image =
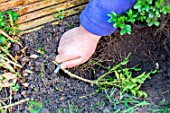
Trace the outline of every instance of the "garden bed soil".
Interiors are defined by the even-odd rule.
[[[66,108],[68,111],[68,103],[73,104],[76,106],[74,109],[79,109],[83,113],[105,113],[108,111],[113,112],[113,105],[106,98],[104,91],[102,91],[96,94],[88,96],[87,95],[94,93],[98,88],[82,81],[72,78],[65,74],[61,71],[57,74],[52,73],[56,67],[51,61],[57,54],[57,49],[61,35],[66,31],[70,29],[79,25],[79,16],[76,15],[65,19],[58,25],[52,25],[48,24],[40,30],[22,36],[22,41],[24,46],[27,46],[26,53],[27,57],[21,58],[20,62],[27,58],[30,60],[25,64],[24,69],[29,69],[34,72],[25,77],[24,77],[26,82],[30,84],[27,88],[21,87],[19,91],[14,96],[13,102],[20,100],[27,97],[38,102],[42,102],[43,106],[42,113],[54,113],[63,108]],[[170,32],[170,28],[169,19],[165,25],[164,25],[168,17],[169,16],[162,20],[161,27],[158,28],[154,27],[149,28],[147,27],[141,28],[133,27],[132,35],[128,35],[120,36],[118,31],[111,35],[110,36],[102,37],[95,53],[89,61],[82,65],[69,70],[72,72],[87,79],[95,79],[107,71],[100,66],[96,65],[91,61],[97,61],[101,64],[107,67],[112,66],[120,62],[131,52],[130,61],[127,67],[135,66],[137,65],[144,71],[149,71],[153,69],[159,68],[159,72],[151,77],[151,79],[147,79],[145,83],[143,84],[141,89],[149,94],[147,101],[154,103],[158,105],[161,100],[170,98]],[[28,102],[20,105],[12,109],[16,112],[23,113],[28,112]],[[40,54],[34,51],[41,47],[45,52],[45,54]],[[35,54],[40,57],[36,59],[30,59],[29,56]],[[138,112],[145,112],[148,110],[143,108],[144,109],[138,109]],[[67,25],[71,25],[71,27]]]

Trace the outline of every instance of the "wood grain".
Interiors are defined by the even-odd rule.
[[[33,28],[38,27],[41,25],[47,23],[45,22],[50,22],[55,21],[54,15],[50,15],[39,19],[24,23],[19,25],[19,29],[23,31]],[[85,6],[86,5],[82,5],[77,7],[76,7],[69,10],[65,11],[65,17],[73,15],[79,13]]]
[[[29,13],[18,18],[20,19],[16,22],[20,24],[21,23],[23,23],[37,18],[47,15],[52,14],[52,13],[60,11],[66,9],[77,6],[83,4],[87,3],[89,1],[87,0],[80,0],[78,3],[77,0],[73,0],[69,3],[67,2],[53,6],[39,10],[35,12]]]

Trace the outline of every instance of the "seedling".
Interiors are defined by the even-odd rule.
[[[17,92],[19,89],[19,85],[14,83],[12,83],[11,86],[12,91]]]
[[[16,66],[21,68],[23,66],[20,66],[12,55],[10,55],[10,49],[9,51],[10,46],[8,46],[12,43],[18,43],[21,47],[21,45],[17,40],[12,38],[11,36],[14,35],[18,34],[20,31],[16,29],[19,26],[16,23],[16,22],[18,19],[18,14],[12,11],[8,11],[4,12],[0,12],[0,59],[1,57],[0,62],[0,67],[2,67],[9,70],[9,71],[14,72],[15,72],[15,69],[12,67]],[[10,65],[13,64],[14,66]]]
[[[42,104],[40,102],[36,102],[32,100],[30,101],[29,102],[29,112],[32,113],[40,113],[40,112],[42,109]]]
[[[65,11],[63,9],[62,11],[59,11],[53,16],[59,21],[63,19],[65,15]]]
[[[117,92],[119,91],[117,90],[119,89],[113,88],[110,90],[105,89],[106,98],[107,98],[110,104],[113,104],[113,109],[114,113],[120,113],[118,112],[129,113],[133,113],[136,108],[143,106],[149,105],[149,103],[144,100],[142,101],[138,98],[134,96],[130,95],[126,93]],[[121,104],[121,108],[120,106]]]
[[[48,106],[49,102],[49,100],[46,100],[44,101],[46,106]]]
[[[63,108],[58,109],[56,112],[59,113],[80,113],[81,112],[78,106],[77,106],[73,104],[71,104],[68,100],[68,105],[67,109]]]
[[[45,54],[45,52],[43,48],[41,46],[40,48],[39,46],[38,51],[40,54]]]
[[[135,23],[136,21],[141,22],[146,22],[149,27],[155,25],[155,26],[159,26],[160,24],[159,19],[161,16],[161,14],[165,14],[170,13],[170,5],[164,0],[137,0],[137,1],[133,8],[126,12],[126,14],[116,14],[115,12],[111,12],[111,13],[107,15],[111,18],[107,21],[113,23],[113,25],[115,28],[119,28],[121,29],[120,34],[122,35],[127,34],[125,33],[131,34],[131,24]]]

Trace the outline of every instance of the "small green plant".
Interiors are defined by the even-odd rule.
[[[38,51],[40,54],[45,54],[45,52],[43,48],[41,46],[40,48],[39,46]]]
[[[10,87],[11,87],[12,91],[17,92],[19,89],[19,85],[14,83],[12,83]]]
[[[56,19],[57,20],[59,21],[63,19],[65,15],[65,11],[63,9],[62,11],[58,11],[54,16]]]
[[[42,104],[40,102],[36,102],[32,100],[30,101],[29,102],[29,112],[32,113],[40,113],[40,112],[42,109]]]
[[[21,31],[14,28],[18,28],[18,24],[16,24],[16,22],[18,19],[18,14],[12,11],[7,11],[5,12],[0,12],[0,29],[1,29],[6,33],[10,35],[13,34],[19,33]]]
[[[49,102],[49,100],[46,100],[44,101],[46,106],[48,106]]]
[[[20,42],[17,41],[18,39],[16,35],[21,31],[17,30],[18,24],[17,26],[16,22],[18,19],[18,14],[12,11],[6,11],[4,12],[0,12],[0,67],[2,67],[9,70],[9,71],[14,72],[15,72],[15,69],[12,67],[16,66],[21,68],[22,66],[19,65],[15,59],[10,53],[10,48],[11,43],[17,43],[21,46]],[[11,37],[15,35],[15,38]],[[15,66],[12,66],[13,65]]]
[[[144,72],[135,77],[131,76],[133,75],[133,72],[138,72],[142,69],[136,67],[128,68],[124,68],[125,64],[126,66],[129,61],[129,59],[130,53],[123,61],[116,65],[111,68],[108,69],[108,72],[102,75],[96,80],[99,83],[97,84],[100,90],[101,89],[111,87],[115,87],[119,88],[122,93],[124,92],[131,93],[135,96],[142,97],[147,97],[147,93],[143,91],[140,90],[141,85],[144,83],[147,78],[150,78],[150,74],[154,74],[158,71],[156,70],[155,70],[148,72],[149,73]]]
[[[68,100],[68,107],[66,108],[61,108],[56,111],[58,113],[80,113],[81,111],[78,106],[77,106],[73,104],[71,104]]]
[[[118,89],[114,88],[111,89],[105,89],[106,98],[107,98],[110,104],[113,104],[113,112],[116,113],[132,113],[134,112],[136,108],[141,107],[148,105],[150,104],[144,100],[140,100],[140,99],[134,96],[130,95],[126,93],[124,93],[118,92]],[[121,104],[121,108],[120,106]]]
[[[135,23],[136,21],[141,22],[146,22],[148,26],[152,26],[154,25],[159,26],[160,24],[159,19],[161,16],[161,14],[165,14],[170,13],[170,8],[169,3],[165,2],[165,0],[137,0],[137,1],[133,8],[126,12],[126,14],[116,14],[115,12],[111,12],[111,13],[107,15],[111,18],[107,21],[113,23],[113,25],[115,28],[119,28],[121,29],[120,34],[122,35],[127,34],[125,33],[131,34],[131,24]]]
[[[4,109],[6,108],[1,108],[2,106],[0,102],[0,111],[1,113],[5,113],[8,112]]]
[[[149,110],[151,113],[170,113],[170,97],[169,97],[165,99],[164,99],[159,102],[159,105],[155,105],[155,104],[152,106],[151,107]]]

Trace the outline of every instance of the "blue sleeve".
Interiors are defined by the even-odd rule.
[[[104,36],[108,35],[112,33],[117,29],[113,27],[113,23],[109,23],[108,21],[109,17],[108,14],[112,11],[116,13],[117,14],[125,13],[128,10],[135,4],[136,0],[90,0],[89,4],[88,4],[82,12],[80,16],[80,21],[83,27],[88,31],[96,35],[100,36]]]

